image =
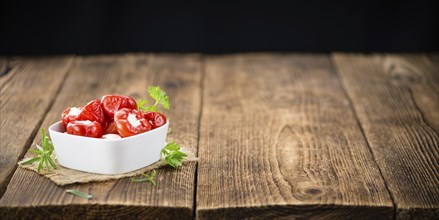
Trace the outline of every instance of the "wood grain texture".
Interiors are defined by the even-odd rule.
[[[199,160],[197,190],[197,218],[202,219],[264,219],[273,218],[296,219],[391,219],[393,215],[393,203],[353,112],[348,99],[340,86],[337,76],[328,56],[324,55],[255,54],[216,56],[207,56],[206,61],[199,149]]]
[[[439,217],[439,67],[439,63],[430,57],[422,55],[370,55],[348,54],[335,54],[333,57],[339,71],[343,85],[351,99],[368,141],[396,204],[398,219],[433,219]]]
[[[30,219],[39,218],[66,218],[70,219],[89,218],[131,219],[135,218],[148,219],[162,218],[167,219],[191,219],[193,215],[194,195],[194,186],[196,163],[190,163],[177,170],[167,168],[158,170],[156,179],[157,187],[153,188],[149,183],[131,183],[129,178],[101,183],[95,183],[60,187],[33,172],[17,169],[4,195],[0,201],[0,219],[26,218]],[[167,140],[174,140],[196,152],[198,135],[198,123],[200,107],[200,82],[201,76],[199,55],[128,55],[113,56],[93,56],[80,58],[76,63],[43,123],[41,127],[47,127],[60,119],[60,113],[68,106],[74,106],[83,105],[88,101],[110,93],[120,93],[130,95],[136,98],[147,97],[146,89],[148,85],[159,85],[166,90],[170,97],[172,108],[167,114],[174,134]],[[92,194],[94,199],[87,200],[67,194],[64,191],[71,188]],[[40,142],[39,136],[33,142]]]
[[[63,81],[66,74],[72,63],[73,57],[69,56],[68,57],[44,58],[2,58],[0,66],[3,74],[0,78],[0,87],[1,91],[0,98],[0,168],[0,197],[4,192],[7,184],[14,170],[16,169],[18,160],[22,157],[25,149],[35,135],[42,120],[55,97]]]

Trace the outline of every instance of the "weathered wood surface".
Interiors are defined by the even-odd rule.
[[[188,219],[192,218],[194,201],[194,186],[196,163],[191,163],[176,171],[169,169],[160,169],[157,174],[157,187],[153,188],[149,183],[131,183],[129,178],[101,183],[95,183],[61,187],[57,186],[46,179],[30,171],[19,169],[15,172],[5,193],[0,201],[0,218],[6,219],[25,218],[31,219],[52,217],[57,218],[113,218],[117,219],[126,218],[171,218]],[[78,58],[71,69],[59,94],[41,126],[45,128],[60,119],[60,113],[68,106],[77,106],[84,105],[88,101],[110,93],[128,94],[136,98],[145,97],[147,85],[160,85],[166,90],[171,99],[172,109],[169,113],[172,130],[177,131],[169,138],[189,147],[193,152],[197,151],[198,124],[200,105],[200,81],[201,77],[200,64],[200,55],[116,55],[114,56],[91,56]],[[73,188],[93,194],[93,199],[87,200],[66,194],[65,190]],[[39,135],[34,141],[36,143],[40,141]]]
[[[439,74],[439,64],[437,56],[411,55],[369,55],[335,54],[334,59],[343,84],[352,102],[372,151],[386,181],[397,208],[397,218],[402,219],[430,219],[439,218]]]
[[[261,55],[211,56],[206,59],[200,138],[197,190],[197,217],[201,219],[222,218],[226,219],[257,218],[267,219],[277,217],[289,219],[295,218],[308,219],[312,218],[335,219],[391,219],[393,215],[393,204],[377,166],[359,126],[348,99],[339,83],[336,73],[328,56],[322,55]]]
[[[23,58],[0,58],[1,109],[0,164],[0,219],[71,218],[110,218],[211,219],[272,218],[295,219],[433,219],[439,215],[439,96],[439,54],[384,55],[337,54],[333,55],[275,54],[260,54],[214,55],[179,54],[134,54],[95,56]],[[199,153],[199,164],[191,163],[178,170],[160,169],[157,175],[157,187],[153,188],[149,183],[133,184],[129,179],[61,187],[30,171],[16,169],[16,163],[31,145],[40,141],[38,129],[47,127],[60,119],[60,113],[68,106],[78,106],[107,93],[124,93],[138,98],[146,97],[146,85],[161,85],[171,97],[172,108],[168,113],[173,132],[168,140],[174,140]],[[64,193],[71,187],[94,195],[93,200],[87,200]]]
[[[0,87],[1,91],[0,96],[0,187],[0,196],[4,193],[7,184],[17,165],[19,158],[22,157],[31,140],[35,135],[42,120],[56,96],[58,91],[73,60],[70,55],[65,57],[27,58],[18,59],[10,58],[4,58],[0,59]]]

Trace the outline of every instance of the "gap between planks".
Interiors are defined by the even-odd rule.
[[[14,167],[7,176],[4,181],[0,189],[0,199],[2,198],[6,190],[13,175],[18,167],[18,161],[22,160],[28,150],[31,146],[45,118],[52,107],[60,91],[66,80],[66,79],[74,65],[77,56],[71,55],[70,63],[69,63],[61,82],[56,90],[55,94],[52,98],[47,106],[44,110],[43,113],[25,143],[21,151]],[[14,69],[14,67],[6,66],[7,72],[0,77],[6,77],[6,75],[11,73]],[[9,75],[8,81],[12,79],[13,75]]]
[[[335,53],[333,58],[346,91],[352,98],[353,106],[357,111],[357,116],[363,127],[363,133],[367,138],[370,148],[373,152],[382,174],[390,192],[393,197],[396,213],[396,218],[431,218],[438,215],[437,184],[438,184],[437,161],[438,120],[439,115],[437,111],[439,104],[437,84],[439,79],[437,74],[438,68],[433,56],[422,54],[357,54]],[[357,73],[362,70],[362,74]]]
[[[74,91],[69,80],[82,86],[81,88],[101,92],[126,92],[131,91],[132,95],[139,96],[138,91],[143,90],[147,82],[163,86],[170,95],[175,98],[177,108],[172,109],[176,130],[181,131],[175,134],[171,134],[171,138],[194,150],[198,147],[196,134],[200,128],[196,125],[199,117],[194,112],[199,110],[200,93],[199,88],[201,75],[199,71],[199,58],[189,55],[158,54],[157,56],[146,56],[139,60],[135,59],[136,55],[129,56],[108,68],[109,61],[118,59],[111,56],[97,57],[87,57],[82,60],[82,65],[78,64],[67,79],[65,92]],[[116,187],[111,187],[113,183],[104,183],[92,184],[77,186],[82,191],[90,191],[100,196],[98,201],[103,207],[107,207],[133,201],[134,205],[152,208],[173,207],[183,207],[186,213],[180,213],[180,218],[193,218],[193,202],[196,198],[189,198],[193,195],[195,162],[174,172],[162,172],[167,174],[159,177],[164,181],[159,187],[153,190],[139,188],[140,186],[130,184],[128,179],[115,182]],[[35,209],[40,209],[49,203],[54,210],[59,209],[58,200],[51,201],[40,197],[25,186],[18,186],[17,190],[26,191],[18,194],[13,189],[9,188],[1,199],[9,210],[2,210],[12,215],[20,204],[18,200],[26,198],[23,211]],[[36,187],[45,187],[60,196],[61,200],[66,201],[67,208],[74,210],[69,204],[70,196],[64,196],[62,190],[50,185],[45,185],[47,181],[17,169],[9,185],[16,184],[21,180],[34,178]],[[62,93],[56,99],[54,106],[44,120],[43,125],[57,118],[55,114],[66,104],[69,97],[75,98],[77,102],[93,97],[91,93],[83,97],[73,94]],[[101,82],[100,77],[104,77],[108,82],[117,81],[118,73],[122,72],[129,77],[125,83],[131,89],[115,85],[110,88],[104,87],[105,82]],[[78,80],[71,79],[75,73],[79,73],[90,78],[90,82],[81,85]],[[130,194],[131,198],[119,198],[118,193],[122,190],[128,190],[139,193]],[[136,80],[134,75],[139,75],[138,71],[143,72],[141,77],[149,80]],[[124,213],[129,213],[129,206],[125,205],[121,208],[127,208]],[[137,65],[125,65],[127,59],[131,62]],[[93,209],[94,204],[88,204],[83,206]],[[97,63],[98,65],[90,70],[90,65]],[[113,189],[117,189],[109,195],[108,190]],[[98,72],[100,76],[93,76],[93,72]],[[78,199],[78,204],[87,202]],[[106,62],[97,62],[103,58]],[[176,186],[172,190],[169,186]],[[195,107],[192,113],[191,106]],[[76,197],[71,199],[76,202]],[[183,194],[179,198],[178,193]],[[137,86],[133,87],[132,82]],[[110,212],[112,210],[103,210]]]
[[[204,99],[204,109],[202,123],[203,133],[199,155],[204,156],[198,169],[197,198],[197,218],[228,217],[250,217],[263,216],[290,217],[302,215],[326,216],[331,209],[341,216],[362,214],[393,217],[393,203],[379,173],[373,160],[368,149],[363,141],[364,135],[359,131],[355,132],[358,125],[354,119],[345,124],[347,111],[349,120],[349,106],[345,111],[343,96],[343,92],[337,88],[340,84],[329,61],[329,55],[275,54],[263,54],[215,56],[207,61],[206,80]],[[261,129],[252,129],[254,117],[265,117],[279,114],[284,117],[280,119],[275,118],[266,126]],[[321,213],[300,209],[305,202],[314,208],[328,206],[327,212]],[[363,181],[353,177],[353,170],[345,169],[346,164],[365,172]],[[291,160],[281,155],[289,154],[293,156],[299,153],[306,156],[311,161]],[[346,131],[340,129],[338,137],[328,126],[343,124]],[[316,135],[324,135],[332,144],[327,145],[317,139]],[[262,138],[266,132],[278,135],[278,139]],[[270,207],[271,214],[258,209],[258,207]],[[224,120],[223,112],[235,112]],[[295,141],[297,133],[304,135],[304,139]],[[271,161],[261,160],[270,155],[276,158]],[[261,103],[275,106],[275,110],[264,107]],[[248,157],[258,162],[239,161]],[[313,102],[312,98],[331,92]],[[287,151],[293,144],[297,152]],[[355,152],[347,149],[348,144],[355,148]],[[239,102],[241,97],[255,96]],[[360,187],[351,188],[352,183],[358,183]],[[220,151],[227,145],[231,151]],[[336,174],[347,174],[339,180]],[[354,212],[349,207],[362,207]],[[314,153],[320,148],[325,153]],[[263,148],[264,144],[276,149]],[[254,150],[255,154],[250,156],[249,150]],[[234,137],[223,140],[228,134]],[[238,87],[238,92],[228,92]],[[253,83],[250,87],[240,87]],[[278,91],[280,95],[272,98]],[[287,125],[283,127],[284,121],[288,121]],[[307,141],[316,143],[306,145]],[[245,117],[249,112],[254,115]],[[325,110],[337,107],[329,112]],[[243,151],[245,155],[236,155]],[[277,159],[283,163],[280,167]],[[344,139],[337,139],[341,134]],[[235,178],[242,175],[246,178]],[[289,161],[297,161],[292,165]],[[360,195],[370,195],[365,198]],[[358,198],[355,193],[360,193]]]
[[[198,122],[198,131],[197,146],[195,155],[198,159],[198,155],[200,144],[201,124],[201,123],[203,112],[204,95],[205,86],[206,66],[206,62],[205,55],[200,55],[200,75],[201,73],[200,80],[200,104]],[[197,219],[197,195],[198,175],[198,162],[196,162],[195,167],[194,189],[194,197],[192,215],[193,219]]]
[[[396,215],[397,209],[395,201],[394,196],[390,190],[387,181],[384,177],[383,172],[381,168],[377,163],[375,154],[372,149],[368,139],[364,131],[363,125],[361,123],[358,117],[358,114],[353,105],[352,98],[348,92],[347,92],[344,84],[341,80],[341,76],[340,75],[338,66],[335,63],[334,58],[334,54],[332,53],[328,56],[330,56],[330,60],[332,67],[335,71],[337,79],[340,85],[341,89],[343,93],[347,98],[349,102],[349,106],[352,112],[356,122],[366,143],[368,149],[378,169],[380,175],[383,180],[385,188],[387,191],[393,204],[393,219],[395,220],[396,219]]]

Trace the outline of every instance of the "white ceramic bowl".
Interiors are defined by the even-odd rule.
[[[65,133],[65,129],[61,121],[49,126],[49,133],[54,146],[55,151],[58,162],[63,166],[69,168],[82,171],[101,174],[119,174],[133,171],[149,165],[159,160],[161,155],[161,150],[164,148],[169,122],[162,126],[153,130],[141,134],[119,139],[101,139],[72,135]]]

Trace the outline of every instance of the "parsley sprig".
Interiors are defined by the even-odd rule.
[[[145,173],[146,174],[142,174],[140,175],[144,177],[142,178],[137,178],[139,179],[131,178],[131,182],[138,183],[145,182],[149,182],[154,186],[156,186],[155,178],[156,174],[156,170],[153,170],[151,174],[152,175],[149,175]]]
[[[169,165],[174,168],[178,168],[178,167],[182,166],[183,161],[187,156],[188,155],[179,149],[181,149],[180,145],[175,142],[171,142],[173,143],[169,143],[162,149],[161,154],[162,158],[164,158],[168,164]]]
[[[151,98],[155,100],[155,103],[151,106],[146,106],[148,102],[148,100],[144,99],[140,99],[137,101],[138,107],[139,110],[146,111],[157,111],[158,104],[159,105],[161,105],[167,111],[170,107],[169,98],[163,90],[158,86],[149,86],[147,91]]]
[[[37,170],[38,174],[44,167],[49,173],[50,171],[50,167],[56,169],[57,167],[53,159],[54,159],[52,153],[53,155],[54,148],[52,143],[49,138],[46,134],[45,130],[43,128],[41,129],[42,137],[40,145],[36,144],[36,149],[32,149],[28,150],[38,155],[35,157],[20,163],[23,165],[27,165],[32,164],[35,162],[39,162],[38,165]]]

